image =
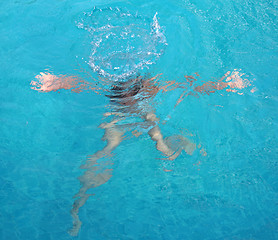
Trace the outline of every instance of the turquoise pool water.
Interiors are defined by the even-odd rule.
[[[278,239],[278,166],[277,131],[278,87],[277,78],[278,62],[277,1],[184,0],[124,1],[61,1],[22,0],[0,2],[0,80],[0,239],[43,239],[151,239],[197,239],[221,240],[226,239],[271,240]],[[103,148],[106,142],[100,140],[105,132],[98,125],[109,120],[102,115],[111,108],[110,100],[103,93],[103,89],[109,88],[108,82],[102,82],[100,94],[88,90],[77,93],[67,90],[52,92],[33,91],[30,84],[40,72],[76,76],[94,84],[102,72],[89,67],[90,60],[108,73],[122,74],[134,72],[154,76],[160,73],[159,86],[173,80],[179,83],[194,79],[193,85],[186,83],[187,89],[178,88],[173,91],[159,91],[150,104],[160,119],[159,127],[165,137],[178,134],[186,137],[198,147],[191,156],[183,152],[173,161],[169,161],[157,149],[145,129],[137,126],[126,131],[123,141],[104,161],[113,176],[106,182],[88,190],[92,195],[80,209],[79,214],[82,225],[77,236],[71,236],[68,231],[72,226],[71,210],[74,201],[73,196],[79,191],[80,185],[78,178],[85,171],[79,166],[85,163],[87,156]],[[85,13],[91,13],[95,7],[99,9],[114,9],[89,20],[90,26],[97,22],[97,28],[116,22],[125,26],[134,22],[138,28],[130,27],[127,38],[119,37],[116,29],[112,38],[95,52],[91,51],[96,41],[109,33],[109,29],[102,35],[94,30],[88,31],[79,25],[80,21],[86,21]],[[247,84],[242,88],[216,90],[207,94],[197,91],[198,87],[210,81],[218,82],[229,70]],[[114,21],[117,8],[132,15],[122,22],[120,17]],[[122,55],[133,61],[129,64],[118,61]],[[117,51],[116,58],[105,59],[112,51]],[[139,37],[133,42],[130,37],[134,31]],[[160,28],[152,29],[156,17]],[[125,119],[129,124],[138,121],[133,119]],[[177,105],[181,95],[185,97]],[[115,60],[110,68],[111,59]],[[135,133],[142,133],[138,138]]]

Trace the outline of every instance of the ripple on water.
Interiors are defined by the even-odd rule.
[[[151,18],[145,17],[136,13],[132,13],[124,9],[107,7],[103,9],[95,8],[91,12],[85,13],[83,15],[76,23],[78,28],[88,31],[90,35],[91,45],[91,51],[87,62],[91,68],[101,76],[110,79],[106,81],[124,80],[133,75],[138,73],[138,70],[148,67],[156,62],[158,58],[162,55],[167,44],[163,28],[158,24],[157,13]]]

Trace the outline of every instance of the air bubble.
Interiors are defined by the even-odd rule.
[[[91,41],[91,50],[88,63],[93,71],[97,72],[101,76],[113,81],[123,81],[132,75],[137,74],[141,69],[146,68],[155,63],[164,52],[167,44],[163,29],[160,25],[159,25],[156,12],[153,19],[141,16],[137,13],[133,14],[126,10],[108,7],[108,8],[100,9],[96,8],[91,12],[83,15],[85,16],[77,22],[77,27],[85,30],[90,33]]]

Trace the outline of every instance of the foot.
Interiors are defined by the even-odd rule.
[[[185,151],[187,154],[192,155],[196,148],[196,144],[192,142],[188,139],[185,137],[178,135],[172,135],[174,136],[167,137],[165,140],[165,142],[169,148],[176,152],[180,149]]]
[[[78,234],[82,224],[80,220],[78,219],[79,220],[75,220],[73,224],[73,227],[67,232],[72,236],[77,236]]]

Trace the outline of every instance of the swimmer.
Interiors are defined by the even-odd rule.
[[[187,85],[192,86],[196,78],[192,76],[185,76],[187,83],[177,83],[174,81],[169,81],[163,86],[159,86],[156,81],[158,75],[154,77],[150,78],[138,76],[130,79],[125,82],[116,82],[111,88],[106,96],[110,99],[111,105],[111,112],[107,112],[104,116],[112,116],[113,118],[109,123],[102,123],[99,127],[105,131],[102,141],[106,141],[106,146],[92,155],[89,155],[86,162],[80,167],[86,171],[79,178],[81,187],[78,193],[74,196],[75,200],[71,212],[73,219],[73,226],[69,233],[73,236],[77,236],[82,224],[78,215],[80,209],[91,195],[87,193],[89,189],[100,186],[108,181],[112,176],[111,162],[104,159],[112,153],[112,152],[124,139],[124,135],[128,128],[137,125],[149,129],[148,134],[155,143],[156,149],[164,155],[166,160],[175,160],[184,150],[187,154],[192,155],[196,148],[196,144],[192,142],[184,136],[176,135],[164,138],[159,127],[159,119],[155,114],[155,110],[150,107],[149,100],[156,96],[159,91],[165,92],[179,88],[185,89],[177,102],[176,106],[182,101],[185,96],[200,94],[210,94],[218,90],[224,90],[234,92],[238,89],[246,88],[246,82],[243,81],[238,71],[228,72],[218,81],[211,81],[195,87],[190,91],[188,91]],[[31,81],[32,89],[44,92],[57,91],[63,89],[70,89],[74,92],[79,92],[83,90],[88,90],[97,91],[98,89],[88,82],[79,79],[78,77],[61,75],[57,76],[49,73],[41,73],[36,76],[36,81]],[[121,124],[122,121],[134,113],[144,121],[132,124]]]

